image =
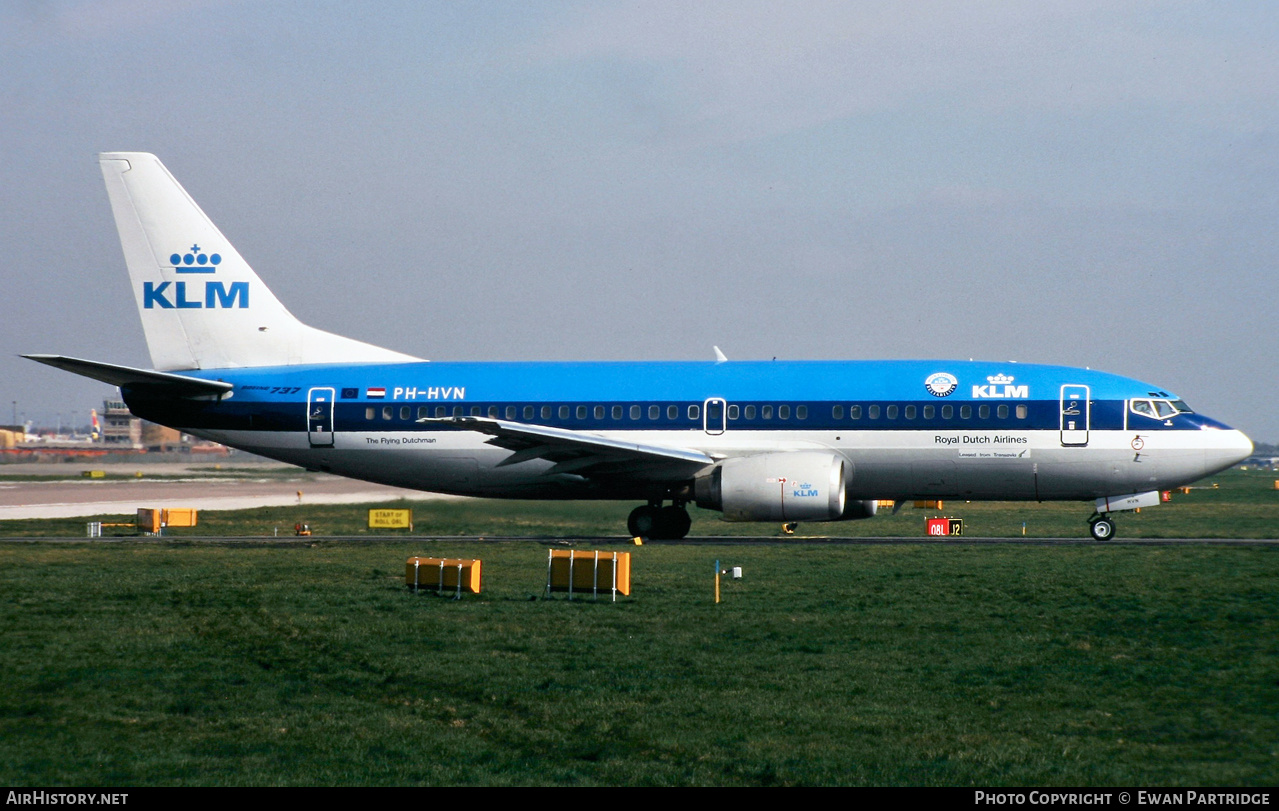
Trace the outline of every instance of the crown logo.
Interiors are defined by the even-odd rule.
[[[993,385],[1003,385],[1010,384],[1015,378],[1012,376],[1007,376],[1001,373],[995,376],[991,376],[987,377],[988,382]]]
[[[219,253],[205,255],[197,244],[193,244],[184,254],[175,253],[171,254],[170,261],[177,273],[214,273],[218,264],[223,260]]]

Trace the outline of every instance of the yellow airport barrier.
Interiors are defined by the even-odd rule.
[[[943,500],[917,500],[913,502],[916,509],[943,509]]]
[[[545,595],[549,596],[551,592],[567,592],[570,600],[577,594],[588,592],[596,599],[601,591],[611,593],[614,602],[618,593],[628,597],[631,592],[631,561],[629,552],[611,552],[564,550],[548,550],[547,582]]]
[[[139,508],[137,511],[137,520],[136,520],[138,531],[152,534],[159,533],[162,527],[162,511],[157,509],[145,508]]]
[[[161,522],[164,527],[193,527],[197,525],[197,510],[186,508],[176,509],[165,509],[161,511]]]
[[[81,472],[82,477],[89,478],[105,478],[105,471],[101,470],[86,470]]]
[[[463,590],[478,595],[481,591],[481,579],[482,561],[478,559],[471,560],[421,557],[412,557],[406,561],[406,585],[415,591],[433,586],[440,595],[451,589],[455,594],[455,599],[460,599]]]

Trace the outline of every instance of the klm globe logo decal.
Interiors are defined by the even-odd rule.
[[[222,258],[217,252],[206,256],[196,243],[184,254],[175,253],[171,255],[170,262],[177,273],[214,273]]]
[[[944,397],[948,396],[956,390],[958,382],[954,376],[948,373],[936,373],[928,377],[925,382],[926,388],[930,394],[936,397]]]
[[[178,281],[144,282],[142,291],[143,309],[247,309],[249,305],[249,282],[238,281],[225,284],[221,281],[209,280],[203,282],[180,280]],[[182,252],[172,253],[169,258],[173,272],[177,274],[215,274],[223,259],[219,253],[206,254],[197,243]]]

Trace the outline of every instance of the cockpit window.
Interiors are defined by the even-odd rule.
[[[1133,413],[1148,417],[1152,419],[1168,419],[1180,413],[1194,413],[1182,400],[1172,401],[1160,399],[1144,399],[1138,400],[1134,399],[1130,403],[1130,408]]]

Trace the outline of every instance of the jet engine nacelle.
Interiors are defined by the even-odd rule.
[[[698,506],[722,511],[725,521],[830,521],[845,518],[845,460],[837,454],[818,451],[772,453],[728,459],[714,466],[710,471],[696,479],[694,493]]]

